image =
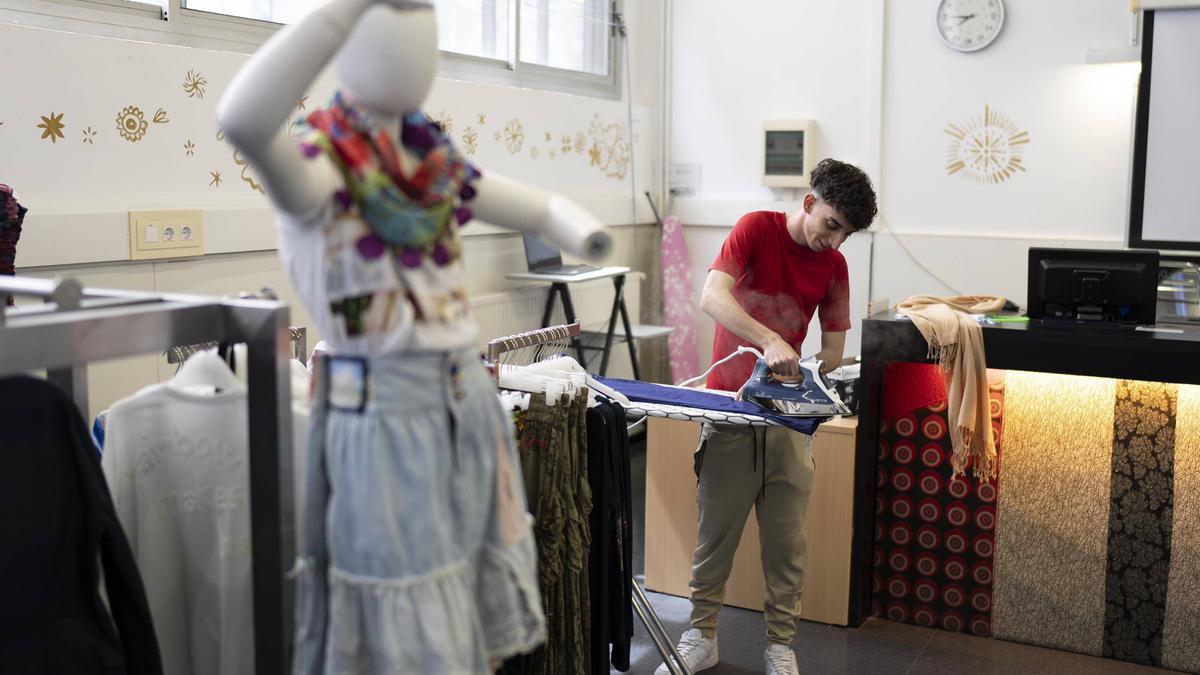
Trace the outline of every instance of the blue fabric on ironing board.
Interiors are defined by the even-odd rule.
[[[787,428],[809,435],[814,434],[819,425],[829,418],[797,418],[770,413],[757,404],[744,401],[737,401],[729,396],[679,387],[594,375],[597,380],[623,394],[632,401],[672,404],[717,411],[756,415],[772,420]]]

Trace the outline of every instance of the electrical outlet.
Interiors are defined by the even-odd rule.
[[[181,210],[179,211],[159,211],[129,212],[129,227],[130,259],[137,260],[200,256],[204,254],[202,212]]]

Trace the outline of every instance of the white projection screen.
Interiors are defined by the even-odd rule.
[[[1132,247],[1172,250],[1200,250],[1200,8],[1147,11],[1143,25],[1142,68],[1138,94],[1130,204],[1130,243]]]

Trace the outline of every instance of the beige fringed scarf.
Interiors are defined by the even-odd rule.
[[[964,474],[969,461],[973,460],[973,475],[984,482],[996,478],[996,450],[991,428],[986,364],[981,328],[969,314],[984,314],[1001,311],[1005,299],[993,296],[958,296],[942,298],[930,296],[913,296],[896,306],[900,313],[910,318],[929,345],[929,358],[937,361],[946,374],[952,447],[952,461],[953,475]]]

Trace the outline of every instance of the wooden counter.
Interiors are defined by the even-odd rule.
[[[809,546],[802,614],[803,619],[846,626],[849,612],[856,418],[836,418],[822,425],[814,437],[813,451],[817,470],[809,507]],[[646,502],[646,588],[665,593],[688,597],[692,555],[697,539],[696,479],[692,463],[700,429],[700,423],[654,418],[648,420]],[[746,523],[725,594],[725,604],[762,611],[764,591],[756,517],[752,512]]]

